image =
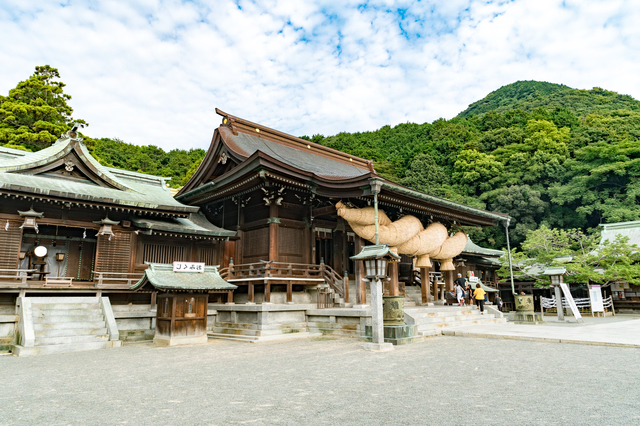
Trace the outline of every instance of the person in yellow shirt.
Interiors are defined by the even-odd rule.
[[[482,286],[478,283],[475,290],[473,296],[476,301],[476,302],[480,309],[482,315],[484,314],[484,310],[485,292],[481,287]]]

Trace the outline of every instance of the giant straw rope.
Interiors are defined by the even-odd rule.
[[[388,244],[394,252],[411,256],[417,256],[416,267],[432,267],[430,257],[441,261],[440,271],[455,270],[452,259],[461,253],[467,242],[467,235],[461,231],[449,237],[445,226],[437,222],[432,223],[424,229],[420,220],[413,216],[407,214],[393,223],[383,211],[379,210],[378,214],[379,232],[379,244]],[[373,207],[357,208],[350,208],[339,202],[336,205],[338,215],[346,220],[357,235],[371,242],[375,242],[375,213]]]

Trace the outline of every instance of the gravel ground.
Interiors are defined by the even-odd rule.
[[[395,351],[379,353],[364,351],[361,342],[350,339],[315,338],[253,344],[212,340],[208,344],[180,347],[158,347],[145,343],[115,349],[19,358],[8,356],[0,357],[1,392],[0,397],[0,425],[186,424],[200,424],[369,425],[407,424],[424,425],[548,425],[640,425],[640,349],[442,336],[417,344],[397,347]]]

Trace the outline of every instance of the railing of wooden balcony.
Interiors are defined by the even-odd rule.
[[[11,286],[16,285],[27,286],[27,281],[32,279],[32,275],[38,271],[35,269],[31,269],[27,270],[23,269],[0,269],[0,281],[4,282],[3,284]]]
[[[309,285],[316,285],[326,282],[343,298],[345,293],[343,278],[329,266],[324,264],[306,264],[270,261],[262,261],[257,263],[243,264],[231,264],[225,268],[221,268],[219,272],[222,278],[231,283],[249,286],[249,301],[253,303],[253,285],[258,284],[265,284],[265,301],[269,302],[270,292],[270,281],[287,283],[287,301],[292,302],[292,284]]]
[[[122,273],[106,272],[92,271],[94,275],[94,280],[96,288],[115,289],[126,289],[130,287],[141,279],[144,273]]]
[[[58,277],[48,276],[49,272],[44,272],[34,269],[0,269],[0,288],[36,288],[61,287],[115,289],[127,289],[142,277],[144,273],[126,273],[104,272],[93,271],[93,280],[89,281],[79,280],[76,281],[73,277]]]

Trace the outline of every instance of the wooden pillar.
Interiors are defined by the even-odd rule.
[[[433,293],[433,298],[434,302],[439,300],[438,289],[437,278],[434,277],[434,279],[432,283],[433,285],[433,290],[432,295]]]
[[[248,285],[248,302],[251,303],[255,303],[254,298],[254,286],[253,282],[249,282]]]
[[[157,308],[156,302],[157,298],[157,292],[155,291],[151,293],[150,309],[154,312]]]
[[[289,303],[293,303],[292,298],[292,282],[288,280],[287,285],[286,302]]]
[[[345,268],[344,279],[344,283],[345,299],[344,297],[345,303],[349,303],[349,281],[348,272]]]
[[[397,262],[390,262],[388,265],[388,271],[390,280],[389,283],[389,296],[400,296],[399,288],[398,265],[400,264]]]
[[[445,271],[445,280],[446,286],[445,284],[446,291],[450,292],[453,291],[454,281],[454,272],[456,271]]]
[[[304,240],[303,245],[304,245],[303,258],[302,263],[313,264],[315,263],[312,257],[313,252],[311,248],[312,236],[312,232],[310,227],[306,226],[303,230],[303,236]]]
[[[278,211],[278,206],[272,202],[270,206],[269,229],[269,259],[277,262],[279,261],[278,256],[278,228],[279,224]]]
[[[425,304],[429,302],[430,285],[429,276],[429,268],[420,268],[421,286],[422,303]]]
[[[266,303],[270,303],[270,284],[268,280],[265,280],[264,291],[264,302]]]
[[[234,303],[233,300],[233,292],[234,291],[230,290],[227,295],[227,303],[230,304]]]
[[[366,284],[363,280],[364,276],[364,272],[363,270],[364,266],[362,261],[354,261],[354,270],[356,293],[356,304],[361,305],[366,304]],[[363,242],[362,238],[356,235],[355,238],[355,255],[361,252],[363,246]]]

